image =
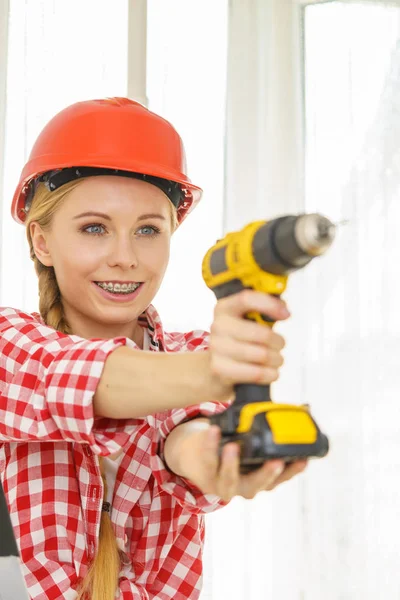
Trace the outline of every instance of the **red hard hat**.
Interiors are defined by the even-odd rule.
[[[75,167],[94,167],[151,176],[179,184],[182,191],[182,201],[178,208],[178,221],[182,221],[201,199],[202,189],[192,184],[186,173],[186,161],[184,148],[180,136],[169,122],[149,110],[139,103],[126,98],[111,98],[79,102],[67,107],[52,118],[39,135],[33,147],[28,160],[23,169],[19,183],[14,195],[11,209],[13,218],[23,224],[26,218],[25,205],[28,194],[32,191],[31,184],[41,175],[48,172]]]

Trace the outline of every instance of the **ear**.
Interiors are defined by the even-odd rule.
[[[38,259],[43,265],[48,267],[53,266],[52,259],[48,247],[45,233],[42,229],[37,222],[32,222],[29,226],[34,250],[35,254]]]

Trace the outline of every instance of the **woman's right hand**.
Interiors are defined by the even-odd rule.
[[[225,401],[232,396],[234,385],[242,383],[269,384],[278,379],[279,369],[283,363],[282,351],[285,345],[284,338],[269,327],[243,318],[250,312],[257,312],[267,315],[275,321],[287,319],[290,315],[283,300],[270,295],[250,290],[246,290],[219,300],[216,305],[210,333],[210,365],[212,382],[213,396],[216,400]]]

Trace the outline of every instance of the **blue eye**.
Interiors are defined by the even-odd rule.
[[[146,226],[141,227],[138,231],[140,234],[146,236],[146,237],[154,235],[156,235],[161,232],[160,231],[157,227],[153,226],[146,225]]]
[[[100,224],[93,224],[83,228],[82,232],[94,235],[104,235],[105,231],[105,228]],[[102,230],[104,231],[99,231]]]

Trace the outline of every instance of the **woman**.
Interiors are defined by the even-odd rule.
[[[225,505],[235,495],[252,498],[261,490],[269,490],[304,469],[304,461],[285,468],[280,461],[271,461],[251,475],[239,476],[237,445],[226,445],[220,467],[218,457],[219,430],[206,417],[224,410],[232,399],[234,384],[241,382],[269,383],[277,379],[284,342],[281,336],[260,325],[242,319],[251,309],[270,314],[276,320],[290,316],[282,300],[247,291],[217,303],[211,332],[166,333],[151,302],[160,286],[168,263],[171,235],[201,198],[201,190],[187,179],[183,145],[172,125],[129,99],[118,98],[77,103],[58,113],[40,133],[22,173],[12,204],[13,218],[25,225],[31,254],[39,280],[39,313],[29,314],[10,307],[0,310],[0,422],[2,479],[31,599],[63,598],[193,600],[199,597],[201,582],[201,556],[204,533],[203,515]]]

